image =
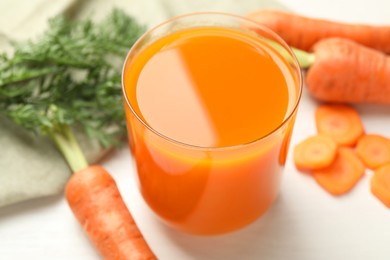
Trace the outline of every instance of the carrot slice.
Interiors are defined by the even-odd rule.
[[[370,135],[365,135],[359,139],[356,149],[358,155],[367,167],[371,169],[375,169],[387,163],[390,163],[390,139],[387,138],[380,135],[372,134],[368,134]]]
[[[344,146],[353,146],[357,141],[364,133],[364,130],[362,122],[358,113],[356,110],[349,106],[343,105],[323,105],[318,107],[315,113],[315,117],[317,129],[319,133],[327,135],[333,139],[337,144]]]
[[[371,180],[371,192],[384,204],[389,208],[390,208],[390,163],[379,168],[375,171],[373,176]]]
[[[359,158],[353,150],[349,148],[344,147],[340,147],[337,152],[336,157],[333,163],[329,166],[323,169],[313,171],[313,175],[318,184],[324,188],[325,190],[334,195],[341,195],[350,191],[364,174],[365,168],[363,164]]]
[[[323,168],[330,165],[334,161],[336,154],[337,145],[330,137],[323,135],[316,135],[308,138],[303,141],[295,146],[294,151],[294,161],[297,169],[302,170],[314,170]]]

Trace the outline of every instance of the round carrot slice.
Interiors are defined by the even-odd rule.
[[[342,146],[351,146],[355,145],[358,139],[364,134],[364,130],[362,122],[358,113],[356,110],[349,106],[343,105],[323,105],[318,107],[315,113],[315,118],[317,129],[319,133],[324,134],[330,137],[338,144]]]
[[[371,180],[371,191],[383,204],[389,208],[390,208],[390,163],[379,168],[375,171],[373,176]]]
[[[340,147],[337,152],[336,157],[333,163],[329,166],[323,169],[313,171],[313,175],[318,184],[324,188],[325,190],[334,195],[341,195],[346,193],[351,190],[363,175],[364,175],[365,167],[356,154],[352,149],[344,147]]]
[[[297,169],[302,170],[313,170],[320,169],[326,167],[332,163],[334,159],[336,154],[337,144],[329,137],[322,135],[316,135],[306,139],[294,147],[294,161]]]
[[[368,134],[370,135],[365,135],[359,139],[356,149],[357,153],[366,166],[371,169],[375,169],[385,164],[390,163],[390,139],[387,138],[380,135],[372,134]]]

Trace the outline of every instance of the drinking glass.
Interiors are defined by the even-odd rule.
[[[243,227],[256,220],[270,208],[278,195],[291,135],[302,91],[301,72],[297,61],[291,49],[280,37],[270,30],[248,19],[233,15],[218,13],[195,13],[174,18],[161,24],[145,33],[130,50],[126,58],[123,69],[122,84],[130,148],[134,159],[137,171],[137,179],[141,194],[152,210],[167,224],[177,229],[194,234],[217,234],[232,231]],[[129,90],[136,88],[136,84],[130,85],[123,80],[124,76],[132,70],[137,62],[138,55],[151,44],[160,38],[178,31],[198,27],[207,27],[230,28],[255,37],[264,42],[268,42],[285,60],[289,67],[291,79],[288,84],[288,104],[287,113],[280,125],[267,135],[261,136],[251,142],[225,147],[201,147],[180,142],[160,133],[145,121],[135,110],[129,96]],[[263,75],[259,70],[259,78]],[[239,85],[236,91],[240,91]]]

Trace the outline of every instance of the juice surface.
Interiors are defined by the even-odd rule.
[[[284,69],[288,67],[284,60],[265,43],[237,30],[222,28],[205,27],[189,29],[173,33],[158,40],[145,48],[138,56],[130,72],[125,72],[124,81],[128,98],[136,113],[152,128],[163,135],[174,140],[187,144],[203,147],[223,147],[249,143],[268,134],[278,127],[285,118],[289,102],[288,85]]]

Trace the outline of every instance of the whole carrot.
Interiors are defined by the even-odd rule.
[[[61,16],[50,22],[48,31],[35,41],[17,45],[13,56],[9,57],[5,53],[0,53],[0,112],[27,130],[44,135],[48,135],[55,144],[74,173],[66,187],[66,194],[70,207],[92,241],[105,259],[156,259],[147,245],[135,224],[122,199],[113,178],[100,166],[89,166],[84,154],[74,133],[73,128],[83,129],[86,134],[95,141],[99,141],[104,147],[111,147],[125,136],[123,107],[116,105],[122,100],[122,96],[118,58],[122,58],[144,30],[132,18],[120,10],[114,9],[110,15],[100,23],[93,22],[89,19],[84,21],[70,21]]]
[[[147,260],[156,258],[146,243],[142,235],[136,225],[121,196],[115,181],[105,169],[97,165],[89,165],[70,126],[62,126],[60,132],[54,131],[49,132],[49,135],[65,158],[73,172],[73,174],[66,185],[65,190],[65,195],[71,209],[86,233],[101,255],[108,260],[126,259],[133,260]]]
[[[322,101],[350,103],[390,104],[390,57],[378,51],[371,49],[349,40],[337,38],[329,38],[321,41],[315,45],[313,49],[314,58],[307,73],[306,81],[308,89],[313,96]]]
[[[156,259],[156,258],[144,240],[131,215],[126,207],[113,178],[100,166],[95,165],[84,168],[74,173],[67,184],[65,192],[68,202],[74,214],[88,235],[90,239],[105,259],[126,259],[137,260]]]
[[[368,47],[370,47],[386,53],[390,53],[390,26],[374,26],[359,24],[351,24],[335,22],[319,19],[315,19],[301,16],[296,14],[273,10],[261,10],[248,14],[247,17],[255,21],[268,27],[279,35],[290,45],[299,49],[308,51],[319,41],[326,38],[337,37],[346,38],[352,40]]]

